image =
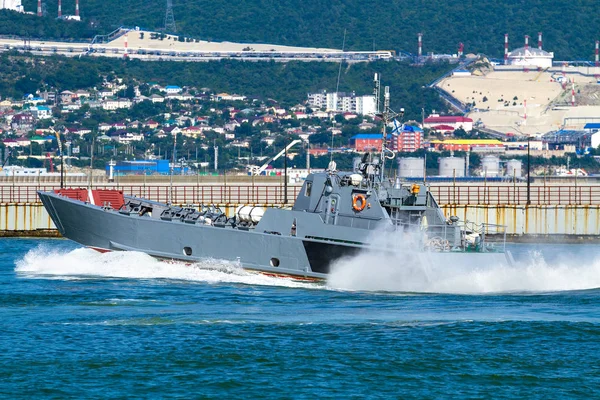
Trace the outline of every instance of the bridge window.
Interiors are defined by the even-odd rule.
[[[306,197],[310,197],[311,195],[312,185],[312,181],[306,181],[305,184],[305,195]]]

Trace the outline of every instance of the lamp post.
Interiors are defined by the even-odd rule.
[[[286,204],[288,203],[287,192],[287,147],[288,147],[286,142],[286,145],[284,149],[284,204]]]
[[[530,197],[530,137],[528,137],[527,141],[528,145],[527,150],[527,198],[526,205],[530,205],[531,204]]]
[[[60,188],[63,189],[64,187],[64,159],[63,154],[62,143],[60,140],[60,136],[59,138],[60,160],[61,165],[60,178]]]
[[[60,162],[61,166],[60,175],[60,188],[63,189],[64,187],[64,170],[63,155],[63,151],[61,138],[60,133],[52,128],[50,128],[55,135],[56,136],[58,148],[60,156]]]

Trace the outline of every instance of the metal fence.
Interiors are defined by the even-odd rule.
[[[115,189],[122,190],[125,195],[131,195],[161,202],[170,202],[174,204],[284,204],[286,199],[284,186],[264,185],[209,186],[173,185],[172,191],[168,185],[125,185],[121,186],[111,185],[96,185],[94,189]],[[56,185],[41,186],[9,185],[0,185],[0,203],[36,203],[40,201],[37,195],[37,191],[52,191],[60,187]],[[287,195],[287,203],[293,203],[301,187],[297,186],[288,186]]]
[[[529,198],[529,204],[534,205],[600,205],[600,186],[596,185],[579,186],[575,185],[554,185],[550,186],[542,185],[532,185],[529,190],[525,184],[517,185],[491,185],[469,186],[452,185],[431,187],[430,190],[439,204],[478,205],[526,205]]]
[[[132,195],[162,202],[170,202],[174,204],[283,204],[285,199],[284,185],[205,185],[173,184],[172,193],[169,185],[130,185],[108,185],[95,185],[94,188],[122,190],[126,195]],[[433,186],[429,189],[440,205],[526,205],[528,197],[526,184],[516,185],[448,185]],[[600,205],[600,185],[591,185],[579,186],[575,185],[551,186],[532,185],[529,192],[529,204],[534,205]],[[52,191],[59,188],[57,184],[43,185],[32,185],[15,184],[11,185],[0,185],[0,203],[38,203],[37,190]],[[296,185],[288,185],[287,196],[288,203],[293,203],[302,186]],[[68,185],[74,188],[82,186]]]

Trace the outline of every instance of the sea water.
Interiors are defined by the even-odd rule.
[[[318,398],[595,398],[600,384],[600,245],[511,245],[517,263],[513,266],[478,266],[467,271],[461,266],[445,265],[443,273],[413,271],[395,283],[388,275],[390,260],[355,260],[338,265],[328,283],[308,283],[245,272],[236,264],[211,259],[195,265],[160,262],[140,253],[97,253],[65,240],[0,239],[0,396],[7,398]]]

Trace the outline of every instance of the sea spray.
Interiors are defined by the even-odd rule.
[[[369,241],[380,246],[378,250],[364,250],[353,257],[338,260],[332,267],[332,271],[327,281],[329,287],[346,290],[405,292],[452,293],[475,294],[480,293],[519,292],[542,292],[593,289],[600,287],[600,257],[588,254],[587,257],[575,258],[549,256],[550,260],[546,260],[540,251],[531,251],[512,265],[505,263],[480,263],[481,258],[461,257],[461,263],[453,262],[452,253],[441,263],[432,261],[427,252],[420,251],[419,234],[413,234],[377,231],[373,235]]]
[[[208,259],[194,263],[168,262],[158,260],[146,254],[138,252],[115,252],[101,253],[85,248],[79,248],[71,251],[61,250],[55,250],[40,246],[31,250],[21,259],[17,261],[15,271],[20,274],[54,279],[118,278],[137,279],[160,279],[181,280],[211,283],[237,283],[244,284],[315,288],[321,286],[311,283],[298,282],[291,279],[273,277],[247,271],[241,268],[239,263],[220,260]]]

